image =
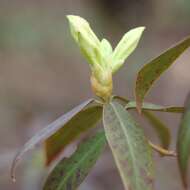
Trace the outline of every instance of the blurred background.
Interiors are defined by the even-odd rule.
[[[190,0],[184,0],[95,0],[16,0],[12,1],[0,0],[0,189],[13,190],[40,190],[45,176],[48,170],[44,168],[44,156],[42,146],[26,155],[24,160],[17,170],[17,183],[12,183],[10,179],[10,165],[17,150],[34,134],[56,118],[84,100],[92,96],[89,80],[90,73],[86,61],[81,55],[69,32],[68,25],[65,15],[70,14],[80,15],[88,20],[100,39],[105,37],[112,42],[113,46],[118,42],[122,35],[130,29],[137,26],[146,26],[146,30],[136,51],[130,56],[125,65],[114,77],[114,93],[133,99],[134,80],[139,69],[148,61],[176,42],[190,34]],[[190,77],[189,73],[190,67],[190,50],[187,50],[167,72],[161,78],[152,89],[146,100],[154,103],[166,105],[182,105],[190,87]],[[81,186],[80,190],[103,190],[107,189],[124,190],[110,152],[108,148],[85,181]],[[176,190],[181,189],[181,184],[176,160],[172,158],[161,158],[155,152],[156,168],[156,189]],[[175,149],[175,142],[180,116],[166,113],[159,115],[169,127],[173,136],[171,149]],[[155,142],[159,143],[155,134],[145,122],[144,126],[146,134]]]

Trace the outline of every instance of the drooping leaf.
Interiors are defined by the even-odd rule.
[[[64,127],[59,130],[54,134],[46,140],[45,144],[46,150],[46,162],[48,166],[62,150],[63,151],[66,146],[72,142],[82,133],[95,126],[100,119],[102,115],[102,107],[97,105],[95,106],[89,107],[84,110],[83,110],[76,115],[67,123],[66,123]]]
[[[151,149],[144,135],[143,131],[133,119],[129,112],[125,110],[123,106],[122,106],[116,102],[112,102],[104,106],[103,113],[103,122],[106,136],[114,157],[115,161],[120,173],[125,189],[140,190],[153,190],[153,177],[154,177],[152,156]]]
[[[174,62],[190,45],[190,37],[189,37],[184,40],[180,42],[175,46],[169,49],[163,53],[159,56],[154,59],[143,67],[139,72],[137,77],[135,90],[135,94],[137,105],[138,110],[140,111],[141,109],[142,103],[146,94],[152,86],[155,81],[160,77],[162,73],[168,69]]]
[[[144,102],[142,105],[142,109],[144,110],[155,111],[166,112],[179,113],[183,113],[184,111],[184,107],[170,106],[163,106],[150,103]],[[127,111],[128,109],[132,109],[137,108],[136,102],[134,101],[130,101],[126,106]]]
[[[25,153],[31,149],[36,145],[40,143],[45,140],[57,131],[62,127],[63,127],[65,123],[66,123],[79,112],[83,109],[88,105],[93,102],[94,102],[94,99],[89,99],[76,107],[67,113],[60,117],[50,124],[40,131],[35,135],[19,150],[14,159],[12,164],[11,171],[11,176],[14,182],[15,180],[15,171],[18,161],[22,158]]]
[[[163,148],[168,149],[168,146],[169,148],[171,138],[169,129],[167,127],[163,122],[152,113],[148,111],[143,111],[143,114],[146,118],[157,133],[163,147]]]
[[[189,95],[185,104],[186,109],[185,110],[184,114],[181,120],[180,127],[178,133],[177,147],[178,159],[179,166],[184,186],[187,188],[187,180],[188,162],[190,154],[190,98]]]
[[[138,27],[131,30],[124,35],[116,47],[113,53],[113,57],[112,72],[115,73],[123,64],[127,58],[136,48],[143,32],[145,28],[146,27]]]
[[[69,158],[64,159],[60,162],[57,165],[48,177],[43,189],[44,190],[76,190],[77,188],[82,182],[88,174],[94,165],[101,154],[106,144],[106,140],[104,132],[98,132],[95,136],[90,138],[81,144],[73,155]]]

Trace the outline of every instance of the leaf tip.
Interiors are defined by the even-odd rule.
[[[138,27],[139,30],[143,32],[146,28],[145,26],[142,26]]]
[[[185,190],[189,189],[188,188],[188,185],[186,176],[182,174],[181,176],[182,180],[182,183]]]
[[[181,167],[180,163],[179,162],[179,154],[177,154],[178,156],[178,160],[180,172],[182,183],[183,186],[185,190],[189,189],[188,188],[187,175],[186,171],[184,171]]]
[[[71,22],[75,20],[81,18],[79,19],[83,19],[81,17],[74,15],[66,15],[66,18]]]
[[[21,156],[20,150],[16,155],[12,163],[10,172],[11,178],[13,182],[16,182],[16,173],[15,175],[16,171],[16,168],[18,163],[20,159],[20,154]]]
[[[138,37],[140,40],[141,36],[146,28],[145,26],[139,26],[139,27],[132,29],[132,33],[133,32],[138,34]]]
[[[71,15],[66,15],[66,17],[70,24],[71,23],[72,23],[74,18],[77,16]]]
[[[16,160],[15,158],[12,164],[10,173],[12,182],[14,182],[15,184],[16,180],[15,172],[16,166]]]
[[[139,34],[143,32],[146,28],[145,26],[140,26],[138,27],[137,27],[133,29],[131,29],[131,31],[136,32],[140,33]]]

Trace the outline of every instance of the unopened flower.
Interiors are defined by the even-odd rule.
[[[74,39],[79,46],[83,54],[87,60],[90,66],[92,72],[91,79],[92,88],[96,95],[106,100],[111,96],[112,92],[112,74],[116,72],[122,66],[129,55],[134,51],[138,44],[140,38],[145,27],[140,27],[133,29],[126,33],[113,51],[112,47],[108,40],[104,39],[100,41],[91,28],[88,22],[84,19],[78,16],[70,15],[67,17],[69,21],[71,33]]]

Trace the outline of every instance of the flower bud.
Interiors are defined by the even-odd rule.
[[[76,42],[79,46],[83,54],[89,62],[92,73],[91,80],[92,88],[96,95],[104,99],[104,100],[108,99],[111,95],[112,91],[112,80],[111,61],[110,59],[112,51],[112,48],[108,41],[104,39],[100,42],[99,40],[90,27],[90,26],[87,21],[82,18],[77,16],[70,15],[66,17],[69,19],[71,33]]]
[[[112,47],[108,40],[104,39],[101,42],[90,27],[89,23],[84,19],[78,16],[71,15],[67,16],[69,21],[71,33],[74,39],[79,46],[83,54],[89,63],[92,73],[91,78],[91,82],[92,88],[96,95],[102,98],[106,101],[111,97],[112,91],[112,76],[124,63],[127,57],[134,51],[137,46],[143,32],[145,28],[144,27],[140,27],[133,29],[126,33],[113,51]]]
[[[101,75],[101,73],[99,73],[99,77],[96,76],[95,73],[92,73],[91,78],[91,82],[92,88],[95,94],[99,97],[100,97],[106,101],[110,101],[109,100],[112,94],[113,86],[112,78],[112,74],[111,70],[106,70],[106,71],[102,73],[104,75]]]

